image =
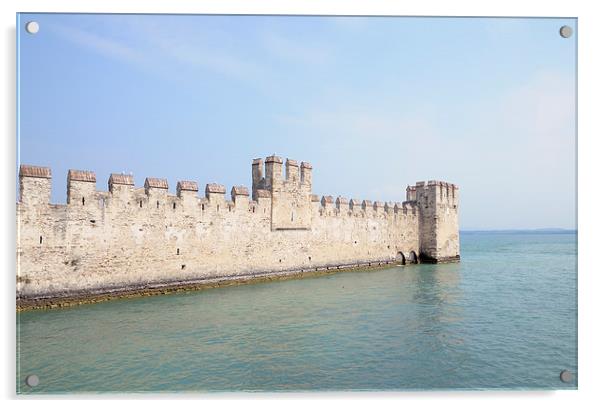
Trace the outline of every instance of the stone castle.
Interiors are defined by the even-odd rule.
[[[135,188],[133,175],[111,174],[107,191],[97,191],[95,172],[69,169],[67,180],[67,204],[50,204],[51,172],[50,168],[21,165],[19,174],[20,192],[17,207],[18,234],[17,245],[17,302],[124,291],[143,291],[149,288],[193,285],[200,282],[212,282],[395,263],[446,262],[459,260],[458,189],[456,185],[437,181],[419,182],[406,189],[406,200],[402,203],[385,203],[312,194],[312,165],[287,159],[283,176],[283,160],[275,155],[264,159],[255,159],[252,164],[252,192],[242,185],[231,188],[231,200],[226,199],[226,187],[218,184],[206,184],[204,197],[198,196],[198,184],[193,181],[178,181],[176,195],[168,194],[168,180],[147,177],[143,187]]]

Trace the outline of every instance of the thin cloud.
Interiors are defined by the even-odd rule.
[[[241,80],[253,81],[265,75],[266,68],[250,58],[237,55],[235,51],[226,52],[210,44],[212,38],[218,37],[223,39],[226,33],[214,33],[203,30],[199,31],[198,27],[183,25],[161,25],[144,18],[126,20],[128,32],[136,38],[137,42],[145,44],[145,48],[157,54],[165,61],[174,61],[179,64],[191,68],[198,68],[211,71],[217,74],[229,76]]]
[[[48,29],[57,34],[64,39],[89,49],[99,54],[112,58],[132,63],[141,64],[146,63],[146,59],[143,54],[134,48],[120,42],[86,31],[77,28],[61,25],[53,24],[48,26]]]
[[[223,53],[202,44],[203,42],[183,41],[184,35],[175,35],[166,28],[146,23],[139,19],[121,21],[117,24],[109,26],[113,30],[119,29],[122,34],[125,32],[128,38],[127,42],[114,40],[105,35],[100,35],[96,33],[62,25],[53,25],[48,27],[65,40],[76,44],[96,53],[122,62],[131,63],[144,70],[156,72],[177,72],[177,68],[187,68],[208,70],[217,74],[229,76],[241,80],[253,81],[264,75],[265,69],[255,62],[239,58],[230,53]]]
[[[329,64],[333,62],[333,52],[324,45],[315,43],[311,44],[306,41],[302,43],[275,33],[266,36],[264,41],[266,50],[273,56],[285,60],[303,64],[309,66]]]

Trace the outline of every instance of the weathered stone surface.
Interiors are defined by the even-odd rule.
[[[135,185],[134,184],[134,180],[132,175],[124,174],[113,173],[112,175],[111,173],[109,180],[109,184]]]
[[[249,196],[249,192],[246,186],[234,186],[231,191],[231,195],[234,196]]]
[[[214,193],[225,194],[226,190],[225,186],[215,183],[210,183],[206,185],[206,193]]]
[[[156,178],[146,178],[145,183],[145,188],[155,188],[168,189],[168,182],[166,179]]]
[[[458,212],[458,189],[455,185],[438,182],[434,184],[416,183],[416,200],[395,204],[391,212],[369,201],[338,199],[336,209],[331,196],[325,196],[322,203],[312,192],[311,167],[298,166],[290,159],[287,163],[292,169],[289,176],[282,178],[282,160],[269,159],[253,161],[253,199],[239,186],[232,189],[232,201],[226,201],[224,185],[207,185],[206,197],[198,197],[198,185],[194,182],[178,182],[178,195],[170,194],[163,184],[148,183],[148,188],[135,188],[132,175],[111,174],[110,192],[96,191],[95,182],[69,177],[67,205],[49,204],[51,184],[50,170],[20,170],[20,197],[17,207],[19,233],[17,247],[18,264],[17,279],[17,295],[24,299],[92,293],[96,294],[121,290],[177,285],[214,279],[227,279],[336,269],[349,266],[382,264],[411,258],[411,254],[418,254],[426,261],[446,261],[459,259]],[[296,177],[295,168],[301,169],[301,177]]]
[[[194,192],[198,191],[198,183],[194,181],[178,181],[177,188],[178,191],[194,191]]]
[[[25,177],[46,178],[51,178],[51,169],[47,167],[34,166],[30,165],[20,165],[20,169],[19,174],[20,177]]]
[[[75,181],[94,182],[95,184],[96,180],[96,176],[94,172],[90,171],[78,170],[70,169],[68,172],[68,180]]]

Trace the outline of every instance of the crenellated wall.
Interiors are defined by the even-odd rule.
[[[234,186],[226,198],[226,188],[218,184],[206,184],[204,197],[198,197],[198,184],[193,181],[178,181],[175,196],[169,193],[167,179],[147,178],[141,188],[136,188],[133,175],[111,174],[107,191],[96,191],[96,175],[91,171],[69,170],[67,186],[67,205],[50,204],[51,172],[48,168],[22,165],[20,169],[20,198],[17,204],[18,244],[17,296],[21,298],[51,297],[91,291],[99,291],[162,283],[174,283],[224,277],[245,276],[261,273],[313,270],[382,262],[410,262],[419,258],[432,262],[459,259],[457,211],[458,195],[455,185],[440,182],[416,183],[413,194],[408,187],[408,201],[401,203],[387,203],[328,196],[319,197],[312,194],[312,165],[288,159],[285,164],[277,155],[265,159],[255,159],[252,166],[252,194],[243,186]]]

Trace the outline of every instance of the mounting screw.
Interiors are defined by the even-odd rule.
[[[561,27],[559,31],[560,35],[564,38],[568,38],[572,36],[573,30],[570,26],[566,25],[565,25]]]
[[[25,378],[25,383],[30,387],[36,387],[39,383],[39,379],[37,375],[30,375]]]
[[[572,382],[573,376],[571,372],[567,370],[562,370],[560,374],[560,380],[565,383],[568,383]]]
[[[38,23],[34,21],[29,21],[31,22],[27,22],[25,26],[26,31],[30,34],[36,34],[39,30],[39,25]]]

